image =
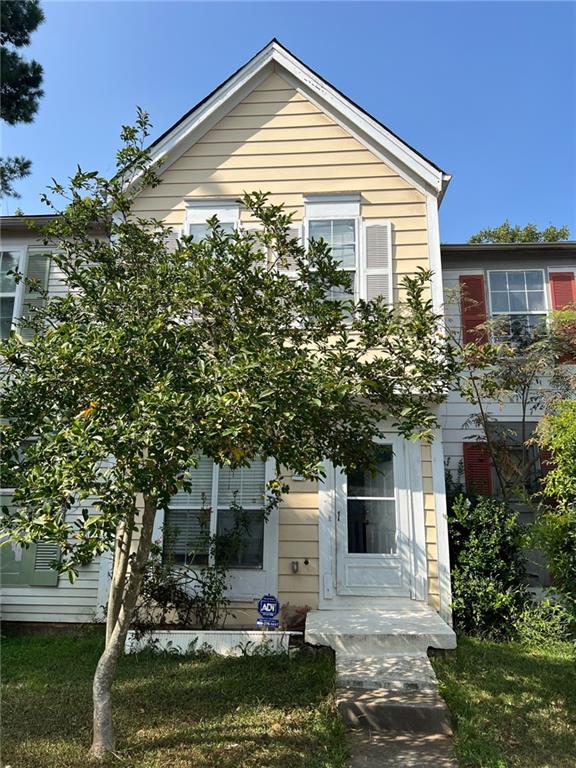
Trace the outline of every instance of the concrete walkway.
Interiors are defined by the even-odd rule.
[[[428,648],[451,649],[456,648],[456,636],[450,627],[429,607],[413,601],[394,601],[388,609],[372,609],[313,611],[307,615],[305,639],[308,643],[332,647],[336,654],[337,698],[340,715],[350,730],[351,768],[457,768],[451,741],[452,734],[449,711],[438,692],[438,683],[427,654]]]

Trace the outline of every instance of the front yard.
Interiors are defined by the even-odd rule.
[[[576,651],[571,643],[551,644],[532,649],[513,643],[496,643],[460,637],[457,657],[436,657],[433,661],[441,686],[441,691],[452,713],[457,753],[461,768],[574,768],[576,764]]]
[[[332,704],[333,664],[330,655],[312,653],[291,658],[283,656],[227,658],[212,656],[192,658],[143,654],[122,658],[115,693],[115,707],[119,759],[111,758],[107,764],[127,768],[342,768],[346,764],[345,736]],[[90,636],[81,638],[63,637],[4,638],[2,652],[3,704],[2,765],[17,768],[85,768],[90,764],[86,755],[91,735],[91,678],[102,645],[99,637]]]
[[[138,655],[122,659],[115,691],[118,756],[106,764],[127,768],[343,768],[347,764],[345,736],[333,706],[334,669],[331,655],[313,652],[292,657],[282,656],[227,658],[212,656],[189,657]],[[572,768],[576,763],[576,654],[568,642],[530,650],[517,644],[503,644],[460,638],[457,656],[433,659],[455,725],[456,745],[461,768]],[[102,643],[100,636],[78,637],[35,637],[3,639],[2,653],[3,711],[2,736],[2,765],[17,768],[87,768],[91,726],[91,678]]]

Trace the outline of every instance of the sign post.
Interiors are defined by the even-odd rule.
[[[257,626],[263,629],[276,629],[279,625],[279,621],[275,618],[279,611],[279,601],[275,596],[268,594],[261,598],[258,603],[258,612],[261,618],[257,619]]]

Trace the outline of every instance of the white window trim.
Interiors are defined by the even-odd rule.
[[[0,293],[1,298],[9,298],[14,297],[14,301],[11,326],[11,331],[15,330],[18,321],[22,315],[25,287],[24,279],[15,286],[15,292],[4,292]],[[28,249],[21,246],[17,246],[11,247],[9,243],[2,244],[1,252],[18,253],[18,271],[25,276],[27,272],[28,254]]]
[[[549,315],[550,310],[549,289],[549,281],[545,268],[531,268],[521,269],[517,268],[513,269],[506,269],[508,268],[486,270],[486,290],[488,301],[490,319],[505,316],[541,315],[544,319]],[[525,273],[531,271],[542,273],[542,279],[545,307],[543,310],[503,311],[494,311],[492,305],[492,293],[491,288],[490,275],[497,272],[507,272]]]
[[[186,210],[185,215],[184,230],[185,234],[189,234],[189,225],[194,224],[205,224],[207,220],[216,215],[220,223],[233,224],[235,229],[238,228],[240,221],[240,207],[238,201],[206,198],[200,199],[195,198],[191,199],[185,199]]]

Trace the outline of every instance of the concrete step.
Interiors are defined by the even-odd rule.
[[[305,639],[309,644],[331,646],[337,653],[353,657],[367,657],[384,655],[425,654],[428,648],[451,649],[456,648],[456,637],[453,631],[436,612],[424,605],[409,600],[405,607],[398,607],[382,609],[331,610],[311,611],[306,618]]]
[[[336,653],[336,665],[337,685],[346,688],[382,689],[403,691],[418,690],[436,691],[438,687],[437,678],[426,654],[387,654],[365,657],[354,657]]]
[[[432,734],[452,735],[449,711],[445,703],[437,692],[425,691],[398,692],[384,689],[339,689],[337,693],[338,710],[345,724],[350,728],[381,732],[397,731]]]
[[[349,734],[348,740],[351,756],[347,768],[458,768],[450,737],[442,734],[416,734],[412,732],[396,731],[375,734],[364,731],[354,731]]]

